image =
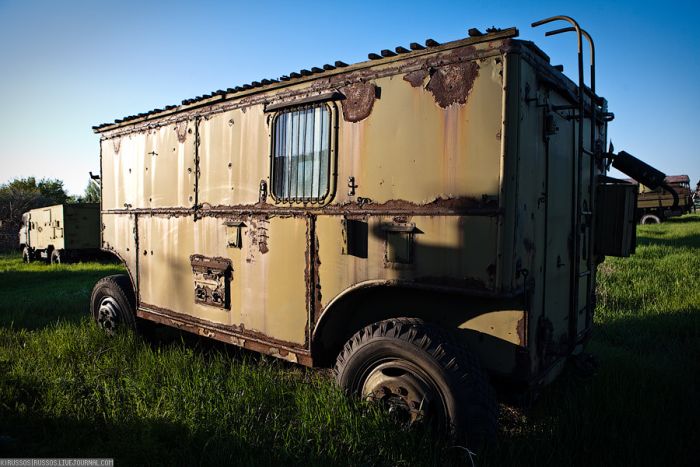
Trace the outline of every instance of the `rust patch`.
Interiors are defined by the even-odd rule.
[[[282,216],[303,217],[309,213],[320,215],[338,215],[355,216],[360,219],[364,219],[369,215],[427,215],[455,214],[479,216],[494,216],[502,214],[502,210],[498,206],[498,199],[488,198],[463,197],[445,198],[439,197],[426,203],[418,203],[402,200],[391,200],[381,203],[375,203],[368,199],[359,202],[348,202],[341,204],[332,204],[320,207],[304,208],[277,206],[273,204],[261,202],[245,205],[219,205],[213,206],[206,204],[200,207],[198,211],[199,216],[221,217],[250,215],[255,212],[257,217],[275,215]],[[115,213],[120,214],[129,213],[171,217],[192,216],[195,211],[191,208],[130,208],[105,210],[104,213]]]
[[[367,81],[420,69],[436,68],[451,64],[490,57],[497,53],[503,53],[513,50],[522,50],[527,52],[528,48],[504,39],[499,38],[486,45],[480,43],[478,47],[472,46],[462,46],[454,49],[435,52],[426,55],[399,61],[393,66],[384,67],[380,70],[373,68],[363,68],[326,76],[322,75],[311,81],[311,85],[301,92],[295,90],[275,92],[275,98],[285,99],[302,98],[320,92],[334,91],[343,87],[361,85]],[[182,109],[170,114],[152,119],[110,124],[108,129],[98,130],[105,138],[113,136],[138,132],[145,128],[157,127],[176,123],[184,118],[192,120],[196,117],[238,109],[245,113],[247,106],[263,104],[269,101],[268,89],[259,92],[220,102],[213,102],[199,107]],[[564,82],[559,76],[551,75],[558,82]],[[279,89],[272,88],[273,93]]]
[[[255,252],[256,248],[261,254],[265,254],[270,250],[267,243],[268,239],[268,228],[269,222],[266,217],[251,218],[251,227],[248,231],[251,247],[248,251],[248,255],[246,259],[247,264],[255,261]]]
[[[322,313],[322,292],[320,280],[320,271],[319,271],[321,264],[319,252],[319,240],[314,228],[313,242],[314,240],[314,273],[313,278],[315,286],[314,289],[315,293],[313,299],[314,312],[312,319],[313,324],[315,324]]]
[[[371,113],[376,96],[376,85],[369,83],[358,83],[341,88],[341,91],[345,97],[342,103],[343,114],[345,121],[352,122],[358,122],[368,117]]]
[[[175,129],[177,133],[178,142],[183,144],[186,140],[187,136],[187,122],[188,121],[184,120],[177,123]]]
[[[461,105],[466,103],[469,94],[478,75],[479,67],[475,61],[464,62],[447,65],[437,68],[432,72],[430,80],[426,87],[433,95],[437,104],[441,107],[445,108],[456,103]]]
[[[115,155],[116,154],[118,154],[120,150],[121,142],[121,138],[119,137],[117,138],[112,139],[112,142]]]
[[[428,69],[421,69],[406,74],[403,79],[411,84],[412,87],[417,87],[422,86],[425,79],[429,74]]]
[[[248,349],[299,363],[306,366],[313,366],[313,361],[310,353],[299,344],[284,341],[272,338],[262,333],[245,329],[243,326],[227,325],[212,322],[149,304],[142,303],[137,312],[137,316],[156,322],[201,335]]]
[[[523,317],[518,321],[517,326],[517,333],[520,345],[525,346],[526,344],[526,328],[527,314],[523,314]]]

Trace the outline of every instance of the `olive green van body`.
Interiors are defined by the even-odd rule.
[[[102,247],[123,260],[136,292],[137,316],[308,366],[331,366],[346,340],[365,325],[392,317],[418,317],[451,330],[477,357],[492,377],[529,386],[547,382],[559,372],[566,357],[581,351],[591,332],[597,264],[603,259],[596,241],[600,227],[598,196],[605,167],[595,160],[596,148],[590,143],[591,115],[586,111],[584,152],[578,151],[577,85],[550,64],[547,56],[531,42],[517,40],[515,28],[438,45],[384,52],[371,60],[348,66],[341,62],[205,96],[94,128],[101,138]],[[596,96],[595,139],[605,148],[606,137],[605,100]],[[625,194],[615,205],[633,215],[633,205]]]

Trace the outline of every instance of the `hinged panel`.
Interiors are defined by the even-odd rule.
[[[195,303],[226,309],[230,309],[230,284],[232,269],[231,260],[224,258],[211,258],[195,254],[190,257],[191,264],[194,277],[195,295]]]

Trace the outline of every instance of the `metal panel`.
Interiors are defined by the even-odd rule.
[[[191,207],[195,205],[196,165],[196,150],[197,138],[195,122],[191,120],[183,120],[175,124],[153,129],[147,132],[144,148],[128,146],[124,150],[137,150],[136,158],[139,162],[138,174],[141,179],[142,195],[137,205],[144,208]]]
[[[128,214],[111,214],[103,213],[101,217],[102,226],[102,248],[113,252],[124,261],[128,272],[135,286],[138,285],[136,251],[136,230],[135,216]]]
[[[199,151],[200,174],[198,199],[200,204],[206,207],[212,206],[253,204],[259,201],[259,189],[261,181],[267,180],[269,168],[269,125],[267,116],[263,114],[261,106],[255,106],[242,111],[238,109],[214,115],[209,118],[200,120],[199,127],[200,140]]]

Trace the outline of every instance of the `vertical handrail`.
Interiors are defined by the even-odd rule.
[[[589,33],[585,29],[580,29],[581,34],[585,37],[589,45],[590,53],[591,113],[590,144],[591,152],[595,151],[596,143],[596,129],[597,125],[596,114],[597,108],[596,97],[597,99],[595,84],[595,44]],[[594,164],[591,162],[589,177],[590,181],[589,186],[589,198],[592,210],[594,204],[593,201],[595,195],[593,182],[594,174]],[[589,253],[587,265],[590,272],[588,279],[588,288],[591,289],[592,284],[593,264],[592,255]],[[566,32],[573,32],[576,28],[570,27],[560,29],[546,32],[544,36],[550,36],[560,34]],[[591,310],[587,310],[587,320],[592,317]],[[589,241],[588,249],[592,252],[592,241]],[[591,220],[591,230],[593,230],[594,217]],[[588,238],[593,238],[593,235]]]
[[[578,111],[577,160],[572,166],[572,180],[573,184],[572,191],[572,219],[571,224],[574,247],[572,258],[573,262],[570,274],[571,288],[569,330],[572,348],[575,344],[578,330],[579,279],[578,275],[580,267],[580,222],[581,217],[580,196],[580,180],[582,169],[584,118],[584,84],[582,38],[581,26],[572,18],[564,15],[558,15],[533,22],[531,26],[536,27],[556,21],[565,21],[571,24],[576,32],[577,40],[578,86]]]

